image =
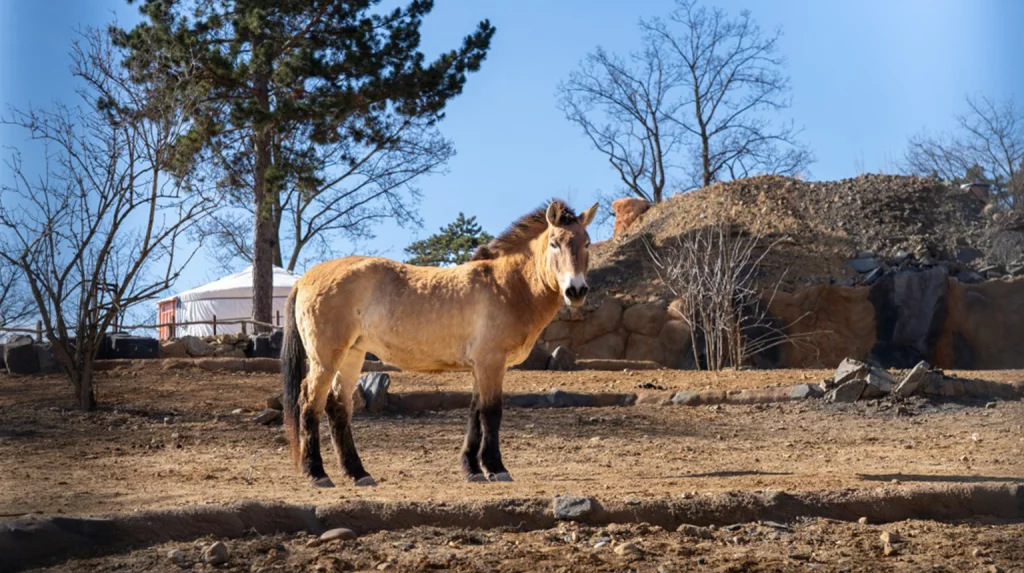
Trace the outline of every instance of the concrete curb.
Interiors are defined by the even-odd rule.
[[[557,523],[551,499],[529,498],[463,502],[386,502],[359,500],[318,507],[256,501],[156,510],[98,518],[51,516],[35,520],[0,523],[0,573],[7,573],[86,555],[95,556],[173,541],[189,541],[205,536],[236,538],[251,534],[293,533],[303,531],[318,533],[334,527],[347,527],[360,534],[421,526],[475,528],[513,527],[521,531],[550,528]],[[821,517],[852,521],[865,516],[872,524],[910,519],[953,520],[984,516],[1012,519],[1024,518],[1024,485],[963,483],[799,492],[726,492],[698,495],[688,499],[657,499],[632,502],[591,500],[585,512],[571,519],[591,525],[644,522],[672,529],[683,523],[698,525],[723,525],[764,520],[785,522],[804,517]]]

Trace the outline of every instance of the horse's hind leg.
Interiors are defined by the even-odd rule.
[[[351,420],[353,408],[353,393],[365,356],[364,352],[349,349],[334,379],[334,385],[327,398],[326,407],[334,448],[338,456],[340,464],[347,475],[354,480],[356,486],[374,486],[376,482],[364,468],[354,443],[351,428]]]
[[[489,481],[513,481],[510,475],[503,464],[499,442],[499,436],[502,417],[502,386],[505,369],[504,360],[494,364],[487,363],[478,365],[473,369],[480,395],[480,401],[478,415],[482,437],[479,453],[483,469],[487,472]]]
[[[300,467],[304,474],[310,477],[315,487],[334,487],[324,469],[320,448],[319,425],[321,412],[324,412],[327,397],[330,390],[333,373],[318,362],[311,360],[308,374],[304,382],[299,401],[299,413]]]

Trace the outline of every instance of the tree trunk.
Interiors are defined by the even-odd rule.
[[[257,321],[271,323],[273,311],[273,269],[276,247],[276,229],[273,208],[275,202],[272,191],[267,187],[266,176],[269,157],[269,138],[267,132],[257,133],[255,143],[254,194],[255,212],[253,250],[253,307],[252,318]],[[267,331],[266,327],[257,326],[255,331]]]
[[[276,202],[275,191],[268,186],[266,177],[271,160],[272,135],[269,120],[265,119],[254,125],[254,215],[253,266],[253,300],[252,319],[271,324],[273,311],[273,267],[275,256],[277,238],[274,209]],[[257,104],[262,112],[268,116],[270,112],[269,85],[268,74],[258,62],[254,66],[260,69],[254,75],[254,90],[256,94]],[[253,44],[254,59],[261,54],[261,43],[258,38]],[[266,332],[269,328],[254,325],[255,332]]]
[[[85,411],[94,411],[97,406],[93,385],[93,360],[86,359],[84,363],[80,369],[71,369],[70,374],[74,388],[77,401],[80,408]]]

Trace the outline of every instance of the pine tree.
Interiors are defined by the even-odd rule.
[[[130,31],[111,29],[115,41],[141,59],[157,57],[164,65],[154,67],[155,81],[171,88],[183,80],[175,72],[188,65],[200,71],[191,87],[202,93],[204,103],[193,116],[191,132],[180,140],[175,157],[179,175],[216,166],[216,186],[226,192],[251,194],[253,223],[252,261],[254,268],[253,319],[271,323],[273,263],[281,261],[279,238],[282,187],[290,182],[303,188],[317,188],[316,183],[337,176],[323,171],[316,149],[349,141],[354,144],[383,143],[394,135],[388,127],[396,114],[432,124],[443,118],[446,103],[462,91],[468,73],[478,70],[487,52],[495,29],[485,20],[456,48],[429,62],[419,50],[421,21],[433,8],[433,0],[412,0],[407,7],[385,12],[379,8],[380,0],[199,0],[140,0],[140,10],[146,19]]]
[[[466,218],[461,212],[453,223],[441,228],[439,233],[422,240],[413,243],[405,249],[406,254],[413,255],[406,261],[411,264],[426,266],[446,266],[462,264],[470,260],[475,250],[480,246],[490,241],[493,237],[482,230],[475,217]]]

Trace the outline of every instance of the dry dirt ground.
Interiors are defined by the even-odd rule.
[[[40,571],[67,572],[122,571],[126,572],[199,570],[312,572],[355,571],[419,571],[432,570],[516,572],[629,571],[666,573],[680,571],[761,572],[804,571],[840,572],[927,571],[1020,571],[1024,564],[1024,524],[974,523],[946,524],[923,521],[907,521],[879,526],[815,519],[789,524],[738,524],[708,532],[708,540],[643,524],[615,525],[598,528],[567,522],[553,529],[521,533],[510,529],[487,530],[420,528],[402,531],[380,532],[354,540],[318,543],[315,536],[304,534],[253,537],[226,541],[230,561],[218,569],[200,562],[202,549],[214,541],[211,537],[191,543],[171,543],[108,557],[72,560]],[[880,534],[885,531],[898,534],[902,542],[892,545],[894,552],[886,556]],[[168,554],[181,551],[182,566],[173,563]],[[618,548],[632,543],[630,551]]]
[[[59,513],[82,516],[248,499],[320,504],[352,499],[433,501],[538,497],[574,492],[607,500],[670,498],[688,492],[772,489],[790,491],[903,485],[924,482],[1024,482],[1024,403],[911,402],[903,415],[885,404],[825,405],[818,401],[764,405],[696,407],[652,406],[582,409],[506,410],[502,436],[505,460],[517,482],[509,484],[467,484],[460,477],[458,459],[465,423],[465,412],[439,412],[410,417],[361,415],[354,423],[354,435],[367,468],[381,484],[376,488],[349,488],[326,443],[323,456],[339,488],[311,489],[290,466],[280,427],[255,426],[250,418],[279,387],[277,375],[219,374],[193,369],[166,371],[145,369],[103,373],[97,385],[101,411],[87,414],[68,408],[71,391],[61,377],[0,379],[0,519]],[[240,571],[276,563],[286,570],[372,568],[391,561],[399,570],[441,566],[464,570],[614,570],[684,570],[702,559],[711,570],[889,570],[928,570],[932,563],[952,563],[947,570],[986,570],[985,558],[1008,571],[1024,568],[1021,538],[1023,525],[897,523],[908,539],[899,554],[882,560],[877,528],[824,521],[796,524],[791,531],[751,525],[734,532],[716,532],[715,540],[684,540],[674,532],[646,531],[643,526],[520,533],[423,529],[380,533],[338,546],[306,548],[306,538],[265,537],[230,541]],[[823,371],[729,372],[717,375],[677,371],[641,372],[511,372],[506,379],[506,391],[633,391],[652,386],[669,390],[734,389],[818,381],[830,373]],[[146,570],[170,567],[167,550],[191,548],[179,543],[96,560],[65,563],[66,570]],[[392,391],[469,388],[469,376],[393,373]],[[1024,371],[972,372],[971,376],[1006,382],[1022,379]],[[636,556],[617,556],[609,547],[632,539],[642,550]],[[611,537],[608,547],[592,548],[600,537]]]

